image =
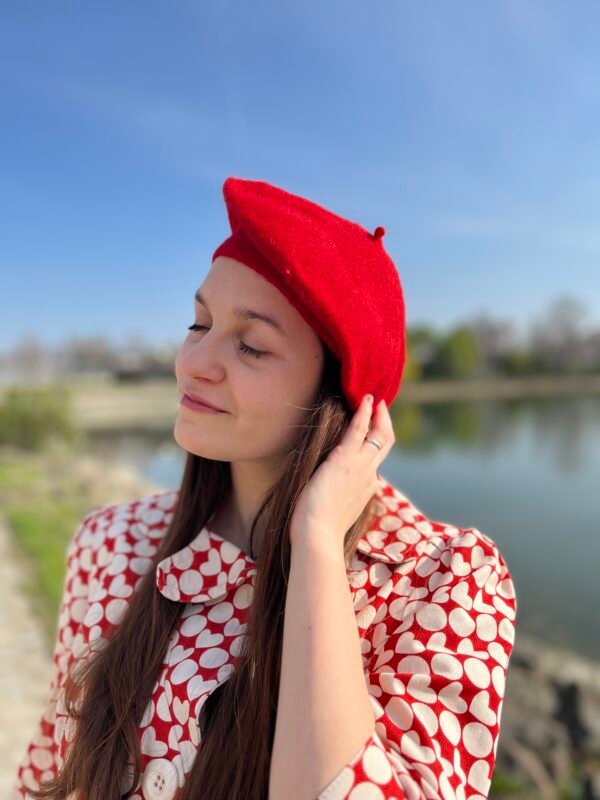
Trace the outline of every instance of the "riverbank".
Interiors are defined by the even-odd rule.
[[[0,454],[0,606],[3,612],[0,620],[0,718],[6,722],[0,728],[0,797],[10,797],[16,777],[17,767],[37,726],[47,700],[52,676],[51,658],[55,637],[68,541],[86,512],[106,503],[120,501],[161,490],[126,468],[108,465],[86,455],[58,454],[52,457],[3,449]]]
[[[175,378],[118,384],[109,379],[67,379],[64,385],[70,390],[75,424],[87,431],[125,430],[138,431],[158,431],[167,429],[174,424],[179,398]],[[393,406],[416,403],[434,404],[447,402],[563,396],[589,394],[600,394],[600,375],[581,376],[535,376],[519,378],[489,378],[466,380],[435,380],[403,383]],[[7,387],[0,387],[0,402],[5,391]]]

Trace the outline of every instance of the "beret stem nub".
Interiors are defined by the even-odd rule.
[[[384,236],[385,232],[385,228],[381,226],[377,226],[373,234],[372,235],[373,239],[377,240],[378,239]]]

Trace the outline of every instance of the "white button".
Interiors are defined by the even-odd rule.
[[[160,758],[150,760],[144,771],[142,781],[142,790],[145,798],[149,800],[172,800],[176,793],[178,784],[176,767],[168,759]]]

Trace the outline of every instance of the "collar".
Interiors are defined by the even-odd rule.
[[[222,599],[232,590],[249,579],[254,586],[253,578],[257,572],[256,561],[239,548],[209,528],[215,512],[213,512],[205,525],[191,542],[175,553],[159,562],[156,569],[156,584],[160,592],[170,600],[188,603],[211,603]]]
[[[356,550],[372,559],[392,565],[400,565],[412,561],[420,555],[430,539],[437,540],[434,534],[434,524],[440,527],[440,523],[433,523],[414,504],[409,497],[379,474],[379,487],[376,493],[375,515],[368,530],[356,545]],[[360,557],[356,556],[352,568],[361,570],[365,566]],[[409,555],[415,551],[419,554],[416,556]]]
[[[156,583],[160,592],[170,600],[187,603],[213,603],[224,598],[229,592],[248,580],[254,587],[254,578],[257,573],[256,561],[234,544],[224,539],[210,528],[214,512],[206,524],[188,545],[159,562],[156,569]],[[375,508],[375,515],[369,529],[357,544],[357,550],[368,558],[391,564],[400,564],[414,559],[407,554],[416,549],[421,555],[423,540],[431,537],[434,525],[414,505],[409,498],[386,480],[380,477],[380,487],[377,492],[378,498]],[[355,554],[351,570],[365,569],[364,560]]]

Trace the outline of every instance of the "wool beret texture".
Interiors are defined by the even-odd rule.
[[[342,390],[351,409],[356,411],[366,393],[373,394],[375,403],[383,399],[389,407],[399,390],[405,363],[406,341],[404,293],[396,266],[383,245],[384,227],[378,226],[372,234],[359,224],[336,214],[316,203],[264,181],[227,177],[222,188],[232,234],[219,245],[212,255],[213,262],[219,255],[233,258],[253,269],[283,293],[340,362]]]

